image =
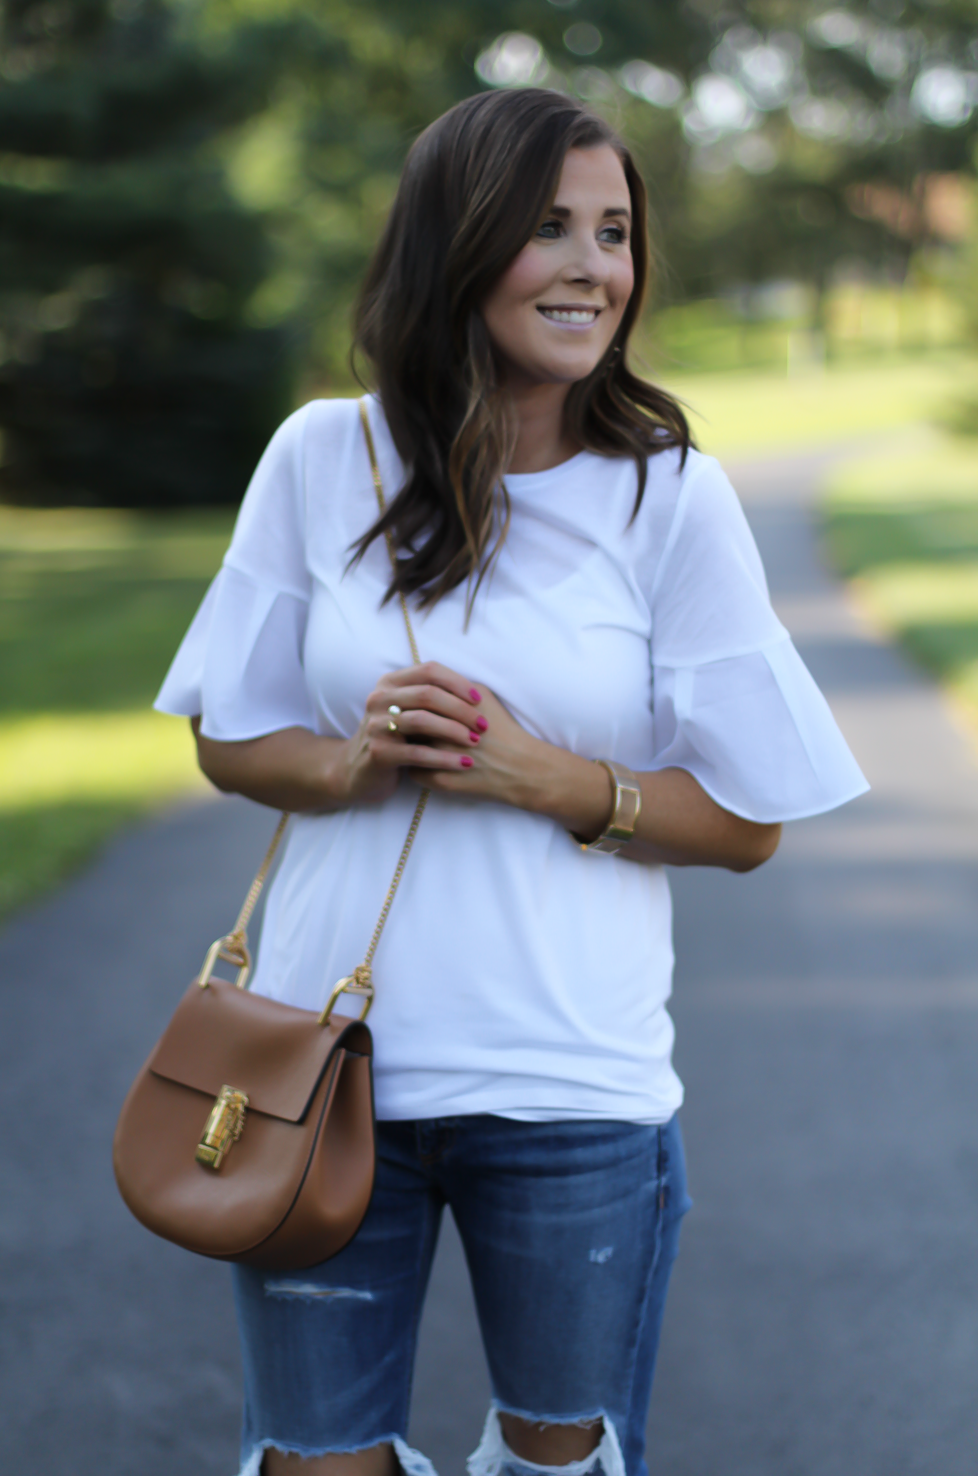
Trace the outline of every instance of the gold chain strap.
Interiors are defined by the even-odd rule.
[[[289,818],[289,812],[282,812],[276,828],[258,872],[253,881],[229,938],[233,939],[239,937],[245,942],[247,935],[247,927],[268,874]]]
[[[373,999],[372,962],[430,795],[430,790],[422,789],[386,896],[363,961],[352,973],[336,984],[319,1019],[320,1024],[327,1024],[340,994],[351,993],[363,999],[360,1019],[365,1019]],[[251,957],[247,941],[247,926],[256,905],[289,819],[289,812],[283,812],[259,869],[252,883],[232,931],[211,945],[197,980],[202,988],[207,987],[215,964],[219,958],[238,966],[237,987],[244,988],[251,968]],[[381,516],[386,512],[386,503],[366,402],[364,398],[359,401],[359,410],[370,462],[375,492]],[[415,665],[421,664],[406,597],[400,590],[398,595],[412,658]],[[385,539],[392,567],[397,563],[390,530],[385,530]]]
[[[359,409],[371,466],[375,492],[381,517],[386,511],[386,504],[367,407],[367,401],[365,396],[359,402]],[[414,665],[420,665],[420,657],[406,599],[403,591],[398,591],[398,595]],[[385,529],[385,539],[392,568],[396,570],[396,558],[392,535],[389,529]]]

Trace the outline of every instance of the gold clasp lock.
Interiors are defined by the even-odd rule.
[[[249,1098],[245,1093],[224,1084],[217,1096],[206,1123],[195,1154],[196,1161],[214,1170],[218,1170],[231,1147],[240,1137],[244,1127]]]
[[[363,1003],[359,1019],[364,1022],[370,1009],[375,993],[370,969],[368,965],[359,965],[352,975],[340,979],[332,990],[326,1005],[318,1020],[319,1025],[327,1025],[330,1021],[331,1014],[340,996],[344,993],[354,995],[362,999]]]
[[[206,988],[211,979],[215,964],[220,959],[237,967],[239,971],[235,983],[237,988],[244,989],[251,967],[251,956],[244,937],[238,934],[232,933],[215,940],[208,951],[196,981],[202,988]]]

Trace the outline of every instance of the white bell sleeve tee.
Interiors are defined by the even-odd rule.
[[[714,460],[697,456],[683,485],[651,593],[653,636],[655,769],[684,767],[719,806],[759,824],[787,821],[816,814],[861,794],[868,786],[837,727],[826,702],[771,607],[763,567],[739,500]]]
[[[302,665],[302,649],[308,615],[311,584],[305,561],[301,458],[308,407],[289,418],[274,435],[255,472],[238,517],[231,546],[180,647],[154,706],[161,711],[188,716],[202,715],[201,729],[205,737],[221,741],[241,741],[293,726],[315,728],[315,717]]]
[[[725,809],[760,822],[791,820],[842,805],[868,788],[825,702],[771,609],[760,559],[736,495],[715,460],[668,450],[649,458],[646,493],[635,517],[635,463],[583,452],[550,471],[506,478],[513,513],[506,543],[467,620],[464,586],[413,618],[422,659],[435,659],[494,691],[529,732],[589,758],[616,758],[639,772],[681,766]],[[391,1119],[489,1113],[536,1121],[580,1118],[662,1123],[681,1105],[682,1087],[673,1069],[671,904],[666,869],[585,851],[554,821],[498,804],[433,794],[373,964],[377,997],[371,1013],[378,1117]],[[377,515],[372,479],[355,401],[313,401],[286,421],[272,440],[248,489],[226,559],[179,650],[155,705],[163,711],[201,716],[204,735],[232,742],[299,725],[327,736],[350,737],[379,676],[412,662],[397,602],[382,603],[390,572],[382,539],[352,566],[350,548]],[[330,814],[294,816],[268,893],[253,989],[301,1007],[320,1010],[333,984],[363,958],[413,811],[418,789],[405,780],[390,800]],[[378,401],[369,407],[385,489],[392,497],[405,478]]]

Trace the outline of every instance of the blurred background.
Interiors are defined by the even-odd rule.
[[[249,473],[276,423],[308,397],[356,392],[347,357],[351,300],[413,137],[437,114],[477,89],[541,84],[580,95],[622,129],[649,181],[661,267],[638,347],[645,366],[690,403],[704,448],[729,457],[892,430],[903,439],[835,476],[825,495],[824,528],[839,569],[857,579],[865,606],[976,709],[978,705],[978,215],[974,183],[978,132],[978,9],[973,0],[881,0],[828,8],[817,0],[86,0],[5,0],[0,38],[0,806],[0,913],[64,875],[125,817],[197,784],[187,734],[146,710],[175,645],[218,562]]]
[[[94,1476],[232,1471],[241,1388],[226,1270],[153,1239],[127,1215],[113,1188],[108,1148],[121,1097],[211,940],[233,918],[273,822],[268,812],[233,798],[207,803],[187,725],[148,706],[224,550],[250,471],[279,420],[310,397],[358,392],[347,358],[351,302],[413,137],[448,106],[479,89],[543,85],[580,95],[622,130],[648,179],[661,265],[634,352],[689,408],[701,446],[728,465],[765,558],[775,602],[874,786],[838,813],[788,827],[776,861],[748,878],[698,868],[674,873],[678,967],[675,1004],[694,1201],[670,1300],[649,1436],[657,1476],[975,1476],[978,1192],[978,283],[978,0],[135,0],[0,0],[0,921],[0,1359],[2,1468]],[[446,1223],[422,1330],[411,1437],[450,1476],[477,1442],[488,1390],[459,1243]]]

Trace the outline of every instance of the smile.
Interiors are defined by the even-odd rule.
[[[574,326],[589,326],[593,324],[602,309],[595,307],[538,307],[537,311],[549,321]]]

